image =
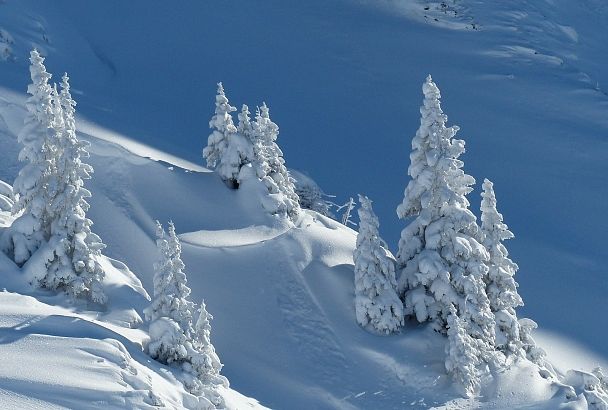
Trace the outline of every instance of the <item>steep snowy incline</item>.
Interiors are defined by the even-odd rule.
[[[231,387],[274,408],[362,409],[441,406],[519,408],[534,403],[537,408],[552,408],[566,401],[565,390],[545,379],[534,368],[515,366],[489,385],[480,399],[463,402],[444,369],[444,338],[433,332],[410,323],[401,335],[386,337],[372,335],[357,326],[354,313],[352,255],[356,233],[332,220],[314,213],[304,212],[294,227],[265,213],[253,188],[246,183],[237,191],[229,190],[214,173],[188,170],[171,163],[140,157],[106,137],[80,134],[90,142],[95,175],[90,184],[93,194],[89,215],[95,222],[94,229],[108,245],[107,254],[128,264],[148,290],[152,287],[152,264],[155,259],[154,219],[174,220],[183,241],[183,255],[195,302],[204,298],[214,319],[212,339],[225,365],[223,372],[231,381]],[[141,352],[142,330],[120,327],[138,324],[131,318],[141,316],[146,299],[122,292],[119,285],[109,295],[112,311],[91,317],[42,304],[26,296],[7,294],[15,307],[3,313],[3,330],[11,341],[6,349],[23,349],[36,358],[37,343],[64,343],[60,353],[69,357],[61,371],[79,370],[84,381],[93,378],[104,388],[112,405],[143,407],[157,399],[178,406],[192,407],[188,395],[175,396],[164,393],[175,380]],[[6,397],[4,404],[38,399],[44,392],[27,394],[19,380],[32,377],[43,385],[60,383],[36,372],[22,375],[12,363],[6,371],[9,382],[1,385]],[[31,292],[17,272],[8,275],[3,268],[3,285],[10,291]],[[97,400],[101,396],[72,394],[69,402],[53,396],[46,402],[71,407],[83,400]],[[236,406],[256,404],[231,390],[225,393],[228,403],[232,396]],[[1,143],[11,151],[16,144],[14,133],[4,132]],[[62,303],[62,298],[34,293],[35,298],[49,304]],[[12,101],[10,114],[14,124],[22,113],[18,101]],[[132,277],[121,262],[107,261],[122,272],[120,277]],[[7,158],[7,169],[17,167],[16,158]],[[52,366],[53,358],[39,360]],[[139,289],[134,282],[128,289]]]
[[[326,190],[344,198],[361,191],[373,198],[387,239],[394,244],[402,225],[393,218],[405,184],[410,139],[419,123],[420,83],[430,71],[442,89],[445,110],[467,141],[466,169],[480,181],[487,176],[495,182],[503,214],[517,237],[508,247],[521,268],[518,278],[526,305],[521,314],[536,319],[543,328],[577,341],[597,363],[607,358],[608,316],[593,314],[603,311],[608,290],[603,232],[608,228],[603,217],[607,195],[608,126],[605,64],[608,12],[601,0],[566,2],[519,0],[501,3],[459,0],[451,10],[442,10],[438,1],[333,1],[237,3],[189,2],[151,7],[138,0],[127,3],[8,0],[0,5],[0,50],[12,49],[6,62],[0,62],[2,73],[0,97],[0,179],[12,182],[19,168],[15,136],[21,126],[23,93],[27,80],[26,54],[34,44],[46,51],[51,72],[70,71],[80,112],[92,121],[79,127],[83,137],[91,140],[95,174],[91,214],[95,229],[109,246],[106,254],[127,264],[151,290],[154,219],[173,219],[184,242],[184,255],[196,299],[207,298],[214,321],[214,340],[234,388],[275,407],[326,407],[368,407],[377,400],[385,408],[442,404],[456,397],[442,373],[443,340],[413,329],[398,338],[377,338],[356,327],[352,307],[352,232],[322,218],[304,217],[294,231],[262,214],[245,190],[229,192],[216,176],[198,165],[217,80],[223,80],[234,103],[268,101],[282,130],[280,141],[290,166],[308,171]],[[495,406],[507,408],[552,397],[555,392],[543,381],[522,379],[539,388]],[[548,352],[559,357],[563,349]]]
[[[282,131],[280,141],[290,167],[307,171],[328,192],[345,199],[361,191],[374,200],[385,239],[395,247],[401,227],[394,214],[405,184],[410,139],[417,127],[421,81],[431,72],[442,90],[445,110],[467,141],[466,169],[479,180],[488,177],[495,182],[502,210],[518,239],[511,244],[512,255],[522,268],[518,279],[526,304],[522,311],[550,330],[573,337],[605,357],[608,317],[585,321],[578,312],[600,311],[608,288],[602,232],[608,229],[603,213],[608,195],[608,182],[604,164],[608,158],[608,107],[606,62],[608,29],[608,11],[603,0],[569,2],[517,0],[499,3],[472,0],[440,1],[361,0],[236,2],[226,3],[188,1],[150,5],[140,0],[121,3],[62,0],[43,3],[27,0],[8,0],[0,4],[0,42],[12,51],[2,66],[1,85],[21,93],[27,83],[27,53],[33,44],[47,52],[50,72],[70,71],[80,113],[114,132],[155,148],[154,159],[160,150],[198,164],[211,112],[215,82],[223,80],[232,102],[255,105],[266,99]],[[3,177],[14,176],[16,169],[2,169]],[[479,203],[475,194],[471,199],[475,209]]]

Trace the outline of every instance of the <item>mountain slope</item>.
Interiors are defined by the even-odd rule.
[[[28,82],[26,56],[32,44],[46,51],[51,72],[69,71],[78,95],[81,137],[91,140],[95,176],[91,184],[94,228],[108,245],[107,255],[126,263],[151,290],[154,219],[173,219],[184,243],[184,257],[196,301],[205,298],[215,319],[213,339],[234,388],[270,406],[311,408],[428,406],[445,403],[457,397],[443,372],[443,339],[411,327],[396,339],[371,336],[356,327],[352,307],[352,250],[355,233],[319,216],[307,215],[293,228],[264,215],[247,188],[229,192],[216,176],[198,164],[211,112],[215,81],[223,80],[233,103],[267,100],[282,131],[280,141],[289,165],[306,170],[328,191],[345,198],[361,190],[375,200],[384,236],[393,245],[403,224],[395,219],[394,210],[405,185],[410,138],[417,127],[421,82],[430,71],[442,90],[445,110],[467,141],[466,170],[480,179],[486,176],[495,181],[501,209],[517,238],[508,245],[521,270],[518,279],[526,305],[520,314],[536,319],[542,328],[575,340],[587,351],[585,366],[606,363],[607,318],[601,314],[589,321],[589,312],[602,311],[607,287],[602,233],[607,227],[602,215],[608,195],[604,165],[608,157],[605,76],[602,67],[607,14],[602,2],[591,0],[573,3],[516,1],[502,4],[462,0],[446,11],[433,2],[311,1],[219,4],[191,2],[153,7],[138,1],[124,3],[58,1],[49,3],[9,0],[0,5],[0,27],[12,36],[12,58],[2,64],[0,103],[1,178],[12,182],[18,170],[16,135],[21,125],[23,93]],[[530,395],[485,405],[511,407],[562,395],[545,381],[532,376]],[[548,349],[556,338],[542,339]],[[3,284],[9,291],[30,292]]]

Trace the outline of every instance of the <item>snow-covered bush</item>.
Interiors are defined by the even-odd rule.
[[[486,263],[489,259],[489,253],[477,239],[480,235],[476,218],[470,210],[466,195],[471,192],[475,179],[462,171],[463,163],[459,158],[464,151],[464,141],[454,138],[459,127],[446,127],[447,117],[441,109],[439,90],[429,75],[423,86],[424,100],[421,111],[421,124],[412,142],[411,163],[407,171],[411,178],[406,188],[403,201],[397,208],[397,214],[401,219],[414,218],[402,232],[396,260],[401,271],[397,288],[404,299],[406,315],[414,315],[419,322],[431,322],[435,330],[445,333],[448,326],[448,315],[455,309],[455,316],[449,320],[466,323],[463,328],[470,337],[475,339],[476,357],[488,357],[494,345],[495,322],[486,292],[484,280],[488,270]],[[453,339],[460,331],[453,330],[447,334],[449,339]],[[455,374],[456,363],[447,367]]]
[[[330,218],[335,218],[330,208],[335,205],[327,199],[333,196],[324,193],[314,180],[299,172],[292,170],[291,174],[294,178],[295,182],[295,191],[298,196],[299,202],[299,206],[304,209],[312,210]]]
[[[175,363],[180,364],[187,360],[188,354],[188,341],[186,336],[178,323],[168,317],[160,317],[150,322],[149,329],[150,340],[147,346],[148,354],[157,361],[167,364],[171,364]]]
[[[24,126],[18,137],[18,141],[23,147],[19,154],[19,160],[26,162],[14,182],[13,187],[16,200],[13,207],[13,214],[23,213],[5,233],[2,239],[2,249],[18,264],[22,266],[50,235],[50,218],[47,208],[49,201],[47,186],[49,177],[53,171],[54,146],[51,141],[55,136],[56,130],[54,126],[55,117],[53,111],[52,88],[49,82],[51,75],[46,70],[43,57],[35,50],[30,52],[30,73],[32,82],[28,87],[27,91],[30,95],[26,102],[27,113],[24,122]]]
[[[237,132],[237,128],[234,126],[231,113],[237,109],[230,105],[228,99],[225,94],[221,81],[218,85],[215,113],[209,123],[210,128],[213,130],[208,139],[208,144],[203,151],[203,155],[207,162],[208,166],[214,169],[226,183],[230,188],[238,188],[240,182],[239,177],[240,171],[243,166],[251,162],[253,155],[253,148],[249,139],[244,134]],[[245,132],[245,128],[241,128]]]
[[[284,215],[295,218],[299,210],[299,199],[295,189],[294,179],[290,175],[286,167],[282,152],[276,142],[279,132],[278,126],[270,118],[269,109],[264,102],[256,113],[256,118],[253,124],[252,138],[254,151],[254,168],[257,175],[267,187],[269,194],[273,201],[265,202],[269,212],[273,214]]]
[[[497,203],[492,182],[485,178],[483,185],[481,208],[481,228],[483,244],[489,252],[490,258],[487,264],[489,268],[487,279],[487,293],[490,303],[491,310],[495,313],[496,321],[496,346],[500,351],[518,354],[521,350],[521,341],[519,333],[519,326],[515,310],[518,306],[522,306],[523,302],[517,290],[517,284],[514,279],[518,266],[508,256],[508,252],[502,241],[515,237],[503,220],[503,216],[498,212],[496,207]]]
[[[362,327],[370,327],[378,332],[387,334],[397,331],[403,324],[403,305],[396,292],[394,261],[387,255],[387,251],[381,245],[382,241],[379,237],[379,221],[372,208],[371,201],[366,196],[358,195],[361,206],[358,211],[360,222],[355,251],[353,256],[355,276],[355,307],[357,320]]]
[[[608,410],[608,379],[603,373],[601,368],[597,367],[590,372],[579,370],[569,370],[566,374],[566,382],[571,385],[575,391],[581,391],[587,403],[588,409],[593,410]]]

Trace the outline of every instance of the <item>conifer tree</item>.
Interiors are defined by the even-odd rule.
[[[448,343],[458,346],[465,342],[455,340],[463,331],[474,340],[475,356],[484,358],[485,363],[492,361],[495,325],[485,288],[484,280],[488,270],[486,263],[489,259],[488,252],[478,240],[480,234],[476,219],[470,210],[466,195],[471,192],[475,179],[462,171],[463,163],[459,158],[464,151],[464,141],[453,138],[459,127],[446,127],[447,117],[441,109],[439,90],[429,75],[423,86],[424,102],[421,108],[421,124],[412,142],[411,163],[407,171],[411,178],[406,188],[403,201],[397,208],[397,214],[401,219],[414,218],[402,232],[397,257],[398,267],[402,272],[397,286],[404,299],[406,315],[414,315],[419,322],[431,322],[435,330],[445,333],[449,327],[448,316],[455,311],[450,320],[456,324],[458,329],[448,332]],[[448,367],[456,376],[456,365],[452,364]]]
[[[361,326],[365,327],[369,326],[378,332],[387,334],[397,331],[403,324],[403,306],[396,292],[396,286],[394,262],[387,254],[378,233],[379,225],[378,219],[373,210],[371,201],[366,196],[358,195],[361,206],[358,210],[360,220],[356,246],[354,253],[355,273],[355,307],[357,320]]]
[[[197,351],[201,353],[201,359],[199,365],[204,371],[198,371],[213,384],[225,384],[225,379],[219,375],[223,366],[220,361],[211,342],[211,326],[210,322],[214,317],[207,311],[205,302],[203,300],[199,308],[196,323],[194,329],[194,346]]]
[[[32,83],[27,87],[29,96],[26,102],[27,113],[24,122],[24,126],[18,137],[18,142],[24,146],[19,154],[19,160],[27,162],[16,177],[13,187],[16,200],[12,208],[13,215],[23,211],[22,215],[15,220],[10,229],[6,231],[2,245],[4,251],[11,256],[18,265],[24,264],[30,257],[50,236],[50,219],[47,212],[48,194],[48,179],[52,172],[53,145],[51,141],[55,134],[52,94],[52,88],[49,82],[51,75],[46,70],[43,58],[35,48],[30,54],[30,71]]]
[[[491,309],[496,318],[496,347],[502,351],[518,354],[522,346],[519,330],[519,326],[515,310],[518,306],[522,306],[523,302],[517,290],[517,284],[513,278],[519,267],[509,258],[507,248],[503,245],[503,241],[514,237],[513,233],[509,231],[508,227],[503,221],[503,216],[498,212],[496,207],[497,203],[492,182],[485,178],[483,185],[481,212],[483,244],[489,252],[490,258],[488,262],[487,289]]]
[[[462,170],[463,162],[457,158],[464,152],[464,140],[453,139],[459,127],[446,127],[447,116],[441,111],[439,90],[429,75],[423,87],[424,104],[421,108],[421,124],[412,142],[411,163],[407,172],[412,178],[405,190],[404,200],[397,208],[398,216],[402,219],[413,217],[412,221],[402,232],[397,256],[398,266],[403,271],[399,281],[399,290],[404,295],[408,314],[414,314],[420,322],[429,321],[435,322],[438,330],[445,329],[446,321],[451,305],[455,305],[460,315],[472,309],[473,321],[480,327],[479,333],[490,339],[492,332],[488,327],[493,321],[485,291],[481,288],[487,269],[484,263],[489,257],[487,251],[476,239],[479,229],[476,223],[476,218],[469,209],[469,203],[466,197],[475,181]],[[476,306],[464,309],[465,297]],[[473,291],[476,300],[471,300],[471,294],[465,293],[465,289]]]
[[[253,155],[253,148],[250,143],[249,139],[237,132],[237,128],[234,125],[231,113],[237,109],[230,105],[228,99],[225,94],[221,81],[218,85],[215,113],[209,123],[210,128],[213,130],[208,139],[208,144],[203,151],[203,155],[207,162],[207,165],[216,171],[229,187],[234,188],[238,188],[240,181],[239,176],[241,168],[246,164],[251,162]]]
[[[251,122],[251,118],[248,106],[243,103],[241,111],[238,115],[238,120],[239,120],[237,129],[238,133],[245,137],[251,141],[253,131],[253,127]]]
[[[202,303],[195,324],[193,314],[195,305],[189,300],[190,292],[184,271],[184,264],[181,258],[181,246],[172,222],[169,222],[168,234],[157,220],[156,241],[159,257],[154,266],[154,296],[149,307],[144,310],[146,320],[150,322],[149,328],[150,340],[147,346],[148,355],[160,362],[179,367],[183,372],[178,376],[190,393],[205,397],[214,408],[224,408],[223,398],[216,390],[218,386],[228,386],[228,380],[220,374],[222,365],[211,342],[211,316]]]
[[[58,95],[55,88],[53,92],[55,123],[60,124],[54,140],[55,154],[53,172],[50,176],[48,186],[50,200],[47,206],[48,215],[52,217],[50,230],[51,236],[50,244],[53,248],[53,256],[48,260],[46,273],[38,277],[39,283],[44,287],[51,289],[61,289],[75,296],[86,295],[95,302],[103,303],[107,300],[101,285],[105,274],[97,259],[105,246],[99,237],[91,231],[92,221],[85,216],[89,206],[85,199],[92,195],[84,186],[84,179],[90,179],[94,169],[81,160],[89,156],[87,149],[88,143],[77,139],[75,124],[75,102],[71,96],[68,76],[65,74],[62,79],[62,94]]]
[[[161,224],[157,220],[156,233],[156,243],[159,256],[157,261],[154,265],[155,272],[153,280],[154,286],[154,294],[150,306],[144,310],[146,320],[150,322],[150,341],[148,345],[148,352],[151,357],[163,363],[170,364],[175,363],[181,365],[187,361],[191,350],[190,341],[192,334],[192,312],[194,305],[188,299],[190,291],[187,285],[180,254],[181,250],[172,223],[169,224],[170,232],[168,236]]]
[[[463,388],[465,396],[470,397],[477,393],[480,386],[480,368],[483,363],[479,352],[484,346],[479,347],[480,340],[472,337],[467,330],[467,325],[466,321],[458,317],[455,307],[451,306],[447,319],[447,329],[448,340],[446,346],[446,355],[445,366],[447,371],[451,374],[453,378]]]
[[[173,223],[169,221],[169,235],[165,232],[161,224],[157,221],[156,233],[157,237],[156,243],[160,259],[155,263],[154,286],[154,296],[150,305],[144,312],[148,321],[153,321],[160,317],[167,317],[176,322],[188,337],[192,335],[192,317],[194,305],[189,299],[191,290],[187,285],[187,279],[183,270],[185,265],[181,259],[181,246],[177,237]]]
[[[265,103],[257,110],[256,119],[253,125],[254,152],[255,160],[254,166],[258,176],[265,184],[274,203],[269,209],[271,213],[286,215],[291,218],[295,218],[299,210],[299,199],[296,193],[294,180],[290,175],[286,167],[282,152],[276,142],[279,132],[278,126],[270,118],[269,109]]]

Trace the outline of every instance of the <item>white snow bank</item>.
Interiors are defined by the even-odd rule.
[[[245,228],[229,230],[203,230],[195,232],[186,233],[179,235],[180,239],[184,242],[197,246],[212,247],[233,247],[251,245],[273,239],[285,233],[289,229],[285,226],[281,227],[272,227],[260,225],[255,226],[253,225]]]

